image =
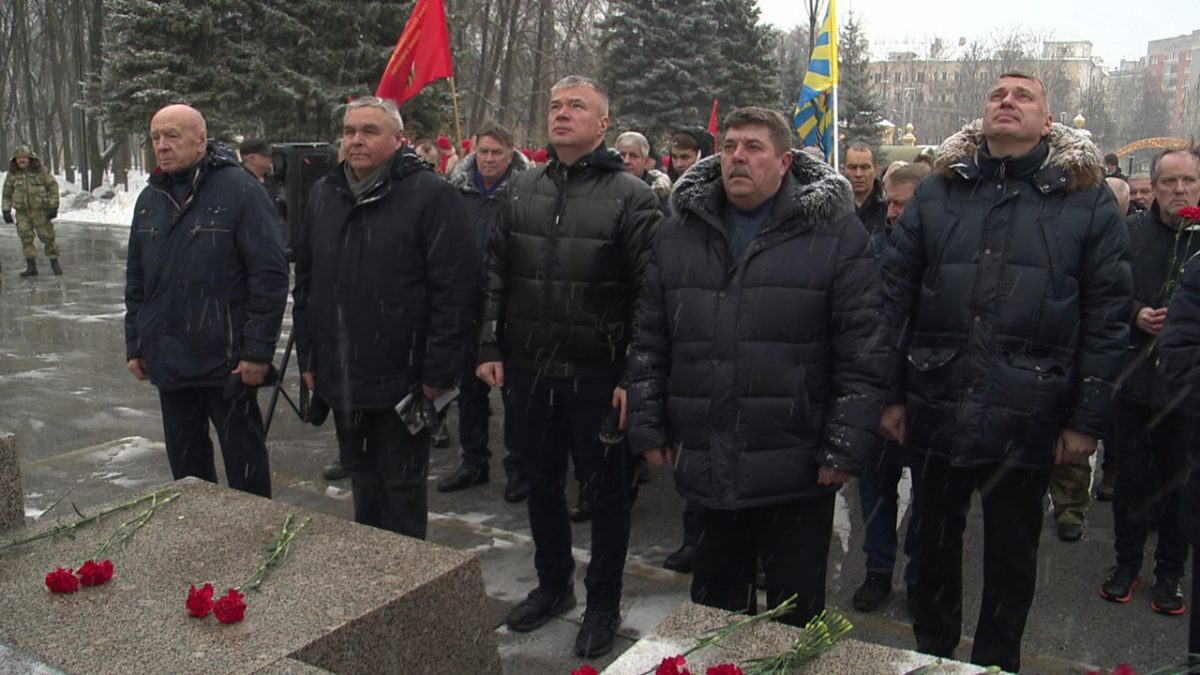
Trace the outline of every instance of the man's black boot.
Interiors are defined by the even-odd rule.
[[[31,258],[26,258],[26,264],[27,266],[25,270],[18,275],[21,277],[26,277],[37,276],[38,272],[35,259]]]
[[[63,274],[63,270],[57,258],[51,258],[50,263],[52,271],[55,276],[60,276]]]
[[[664,568],[673,571],[686,574],[692,573],[695,553],[695,547],[689,544],[685,543],[666,558],[663,565]]]
[[[504,492],[504,501],[511,503],[516,503],[524,501],[528,497],[529,491],[529,485],[522,472],[515,471],[508,476]]]
[[[438,484],[437,488],[438,492],[454,492],[478,485],[489,483],[489,469],[487,465],[478,466],[463,462],[457,470]]]
[[[873,572],[868,571],[863,583],[856,591],[853,596],[853,605],[856,610],[867,612],[876,611],[892,591],[891,573]]]

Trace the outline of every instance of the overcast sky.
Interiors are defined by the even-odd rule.
[[[971,0],[838,0],[839,19],[844,22],[846,13],[852,9],[862,22],[873,51],[891,42],[928,42],[934,37],[943,37],[948,44],[956,44],[958,37],[983,38],[998,28],[1022,27],[1037,33],[1052,32],[1055,39],[1086,39],[1094,43],[1094,54],[1103,58],[1107,67],[1117,67],[1121,58],[1130,59],[1146,56],[1147,41],[1191,33],[1200,28],[1200,0],[1009,0],[1005,2],[976,3]],[[758,0],[763,21],[784,28],[807,23],[803,0]]]

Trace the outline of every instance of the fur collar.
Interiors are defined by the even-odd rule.
[[[470,193],[480,193],[475,181],[476,154],[472,152],[456,165],[447,178],[453,186],[463,192]],[[510,167],[509,180],[521,172],[531,167],[531,162],[515,147],[512,151],[513,158]]]
[[[855,213],[855,204],[850,183],[830,166],[799,150],[792,150],[793,165],[778,194],[774,214],[781,221],[797,215],[805,220],[818,221],[832,221]],[[710,199],[719,192],[721,203],[724,199],[721,175],[720,153],[698,160],[676,183],[671,200],[674,211],[680,213],[687,209],[720,217],[720,213],[712,213],[715,202]]]
[[[1062,189],[1072,191],[1098,187],[1103,180],[1103,158],[1097,146],[1079,131],[1055,122],[1046,138],[1049,149],[1049,154],[1043,166],[1043,172],[1049,169],[1060,173],[1064,179]],[[951,180],[971,178],[978,173],[975,161],[977,149],[983,141],[982,120],[978,119],[964,126],[962,130],[945,140],[936,152],[935,171]],[[1045,192],[1049,189],[1039,185]]]

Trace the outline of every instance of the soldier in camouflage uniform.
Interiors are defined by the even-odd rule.
[[[19,146],[10,160],[9,173],[4,185],[2,212],[4,221],[10,224],[14,222],[13,210],[16,210],[16,226],[22,245],[27,267],[20,277],[37,276],[36,258],[37,254],[34,244],[35,233],[41,241],[55,275],[62,275],[62,269],[58,262],[59,249],[56,243],[52,220],[56,218],[59,205],[59,190],[57,182],[29,146]]]

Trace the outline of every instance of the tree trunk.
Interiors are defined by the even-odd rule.
[[[511,94],[514,83],[512,75],[514,58],[519,34],[517,27],[519,17],[521,13],[521,0],[512,0],[512,8],[507,26],[506,46],[504,51],[503,68],[500,80],[500,101],[498,115],[503,123],[509,123],[516,119],[510,107],[512,98]]]
[[[529,110],[523,138],[525,146],[533,146],[536,137],[540,144],[541,132],[541,113],[544,109],[542,98],[545,94],[544,76],[545,54],[546,47],[553,42],[554,23],[551,14],[553,8],[552,0],[539,0],[536,45],[533,56],[533,72],[530,87]]]

